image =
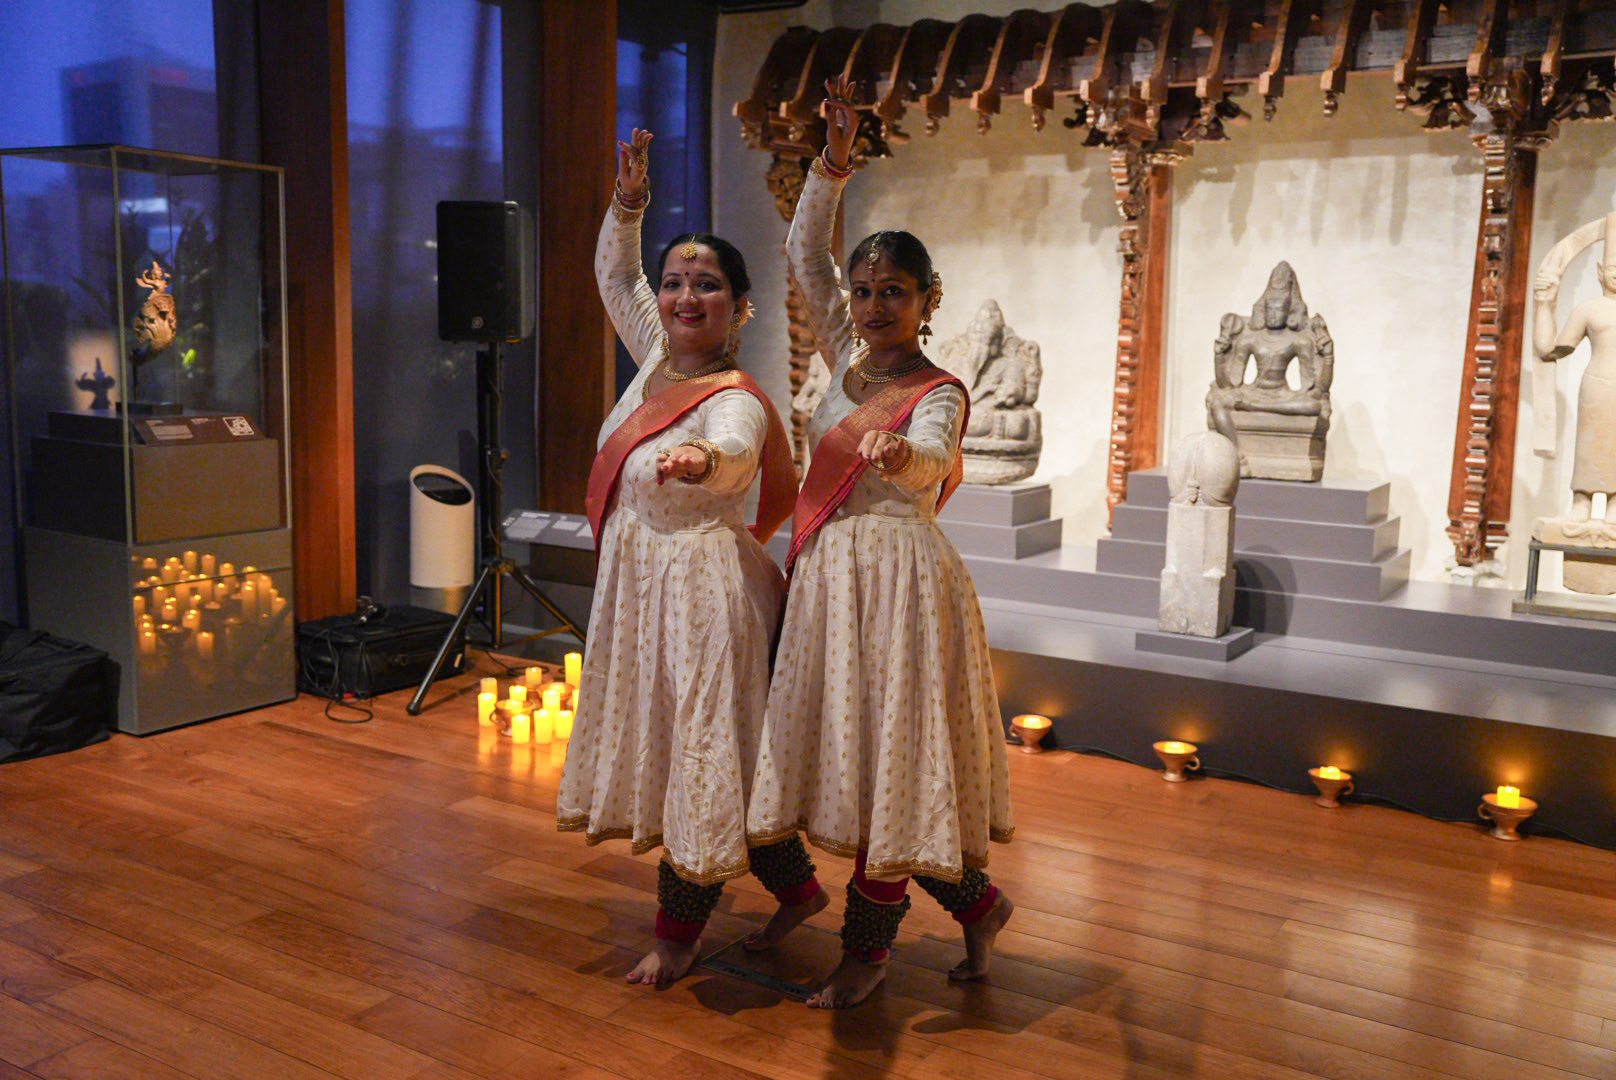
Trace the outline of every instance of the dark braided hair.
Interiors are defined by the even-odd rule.
[[[856,246],[848,260],[847,268],[850,279],[852,268],[869,258],[872,251],[885,256],[901,270],[913,278],[918,289],[925,291],[931,283],[933,270],[931,258],[923,243],[911,233],[903,230],[884,230],[867,236]]]
[[[747,295],[750,289],[750,281],[743,256],[735,246],[726,240],[710,233],[685,233],[674,237],[664,248],[658,261],[659,281],[653,284],[653,291],[657,291],[661,275],[665,270],[669,253],[676,248],[691,242],[712,249],[734,297],[738,300]]]

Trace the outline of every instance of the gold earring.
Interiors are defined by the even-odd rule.
[[[929,341],[930,337],[932,336],[933,332],[928,322],[922,324],[918,332],[919,338],[923,341]]]
[[[741,330],[744,320],[743,313],[738,309],[732,316],[730,323],[730,330],[737,333]]]

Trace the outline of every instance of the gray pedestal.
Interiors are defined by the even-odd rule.
[[[1135,648],[1140,651],[1220,662],[1227,662],[1248,651],[1255,643],[1255,631],[1250,628],[1236,627],[1215,638],[1161,631],[1138,630],[1135,637]]]
[[[1050,518],[1051,490],[1048,484],[1017,483],[993,486],[961,484],[938,517],[940,527],[962,555],[1012,560],[1026,558],[1060,547],[1063,522]]]

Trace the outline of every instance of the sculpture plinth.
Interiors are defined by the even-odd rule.
[[[1570,591],[1601,596],[1616,594],[1616,524],[1595,520],[1545,519],[1533,521],[1532,538],[1548,544],[1612,549],[1610,556],[1566,553],[1563,558],[1563,585]]]
[[[1244,463],[1243,474],[1255,478],[1310,482],[1322,479],[1325,459],[1325,439],[1330,423],[1320,416],[1294,415],[1240,410],[1230,413],[1236,443]]]

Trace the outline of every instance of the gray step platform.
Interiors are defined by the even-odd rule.
[[[1310,557],[1342,561],[1368,562],[1383,558],[1396,552],[1401,518],[1392,515],[1374,523],[1352,524],[1323,523],[1259,517],[1237,508],[1235,534],[1235,550],[1282,551],[1305,553]],[[1126,503],[1115,507],[1111,537],[1116,540],[1155,541],[1165,536],[1167,511],[1165,507],[1138,506]]]
[[[1347,562],[1241,549],[1237,539],[1234,564],[1238,584],[1250,589],[1364,600],[1381,600],[1407,583],[1412,553],[1406,549],[1374,562]],[[1099,572],[1145,577],[1158,581],[1165,562],[1165,544],[1160,542],[1102,539],[1098,542],[1096,568]]]
[[[1241,481],[1235,502],[1237,515],[1350,525],[1378,522],[1389,515],[1390,485],[1384,481],[1329,481],[1310,483],[1248,479]],[[1156,468],[1130,473],[1126,504],[1135,506],[1166,508],[1169,498],[1165,469]]]
[[[975,555],[1006,559],[1021,559],[1057,548],[1062,540],[1062,521],[1048,517],[1051,506],[1050,485],[1023,482],[1003,485],[961,485],[937,517],[939,526],[962,555]]]

